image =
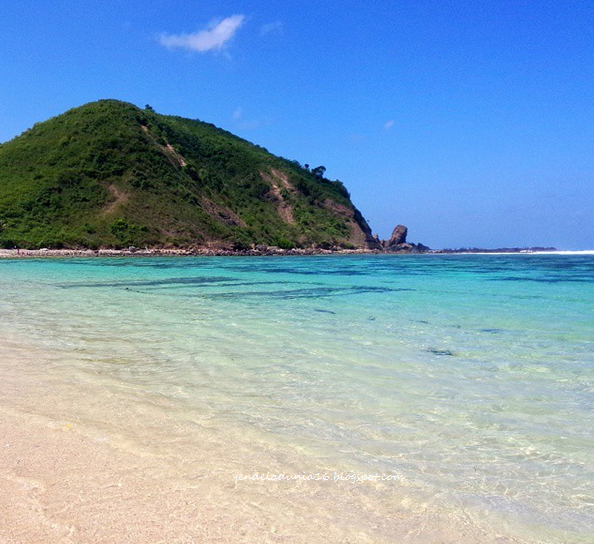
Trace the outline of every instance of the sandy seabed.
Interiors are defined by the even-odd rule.
[[[46,422],[16,416],[2,409],[0,413],[0,512],[0,542],[5,543],[208,543],[288,542],[303,543],[331,542],[346,543],[396,542],[415,543],[501,543],[514,541],[485,535],[471,525],[465,527],[450,527],[427,512],[414,514],[385,504],[381,511],[375,510],[376,505],[362,503],[355,487],[333,483],[313,489],[312,483],[297,483],[235,482],[231,473],[224,484],[216,475],[198,475],[192,480],[181,481],[157,459],[126,454],[106,444],[92,441],[67,426],[51,426]]]
[[[106,376],[85,385],[84,380],[73,378],[73,370],[66,361],[62,370],[53,359],[50,372],[43,370],[52,355],[35,348],[4,340],[0,347],[0,544],[198,543],[308,543],[503,544],[517,541],[482,531],[472,518],[459,511],[453,519],[429,505],[411,501],[401,484],[353,484],[338,481],[304,482],[236,481],[236,474],[253,470],[290,473],[315,472],[316,467],[307,466],[307,458],[271,444],[257,442],[231,426],[227,434],[218,425],[185,424],[173,401],[137,403],[135,396],[123,396],[105,384]]]

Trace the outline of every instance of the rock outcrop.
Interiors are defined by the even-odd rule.
[[[395,227],[389,240],[381,241],[381,245],[384,251],[391,252],[415,252],[415,253],[428,251],[430,248],[422,244],[416,244],[407,242],[408,230],[406,226],[400,224]]]
[[[407,233],[408,235],[408,230],[406,226],[402,225],[397,225],[394,229],[390,238],[385,244],[385,248],[388,249],[396,247],[406,243]]]

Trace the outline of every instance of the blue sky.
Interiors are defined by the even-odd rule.
[[[0,142],[9,140],[34,124],[78,105],[102,98],[119,98],[156,111],[209,121],[292,160],[327,167],[327,177],[343,180],[372,229],[385,239],[398,222],[409,226],[409,239],[435,247],[552,245],[566,249],[594,249],[594,1],[549,0],[387,1],[305,1],[71,0],[3,0],[0,19]]]

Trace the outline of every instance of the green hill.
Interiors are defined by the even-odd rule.
[[[129,246],[243,248],[261,244],[283,248],[335,246],[357,248],[374,247],[375,243],[366,222],[350,200],[349,194],[341,182],[321,178],[295,162],[274,156],[265,150],[208,123],[155,113],[150,107],[143,109],[117,100],[102,100],[76,108],[33,127],[20,136],[0,146],[0,247],[116,248]]]

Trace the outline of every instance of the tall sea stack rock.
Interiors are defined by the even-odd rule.
[[[430,248],[422,244],[408,243],[407,238],[408,230],[406,226],[400,224],[395,227],[389,240],[382,241],[381,244],[385,252],[414,252],[416,253],[428,251]]]
[[[406,244],[406,240],[408,231],[407,227],[403,225],[397,225],[394,229],[390,238],[386,243],[385,247],[388,249],[394,248],[402,244]]]

